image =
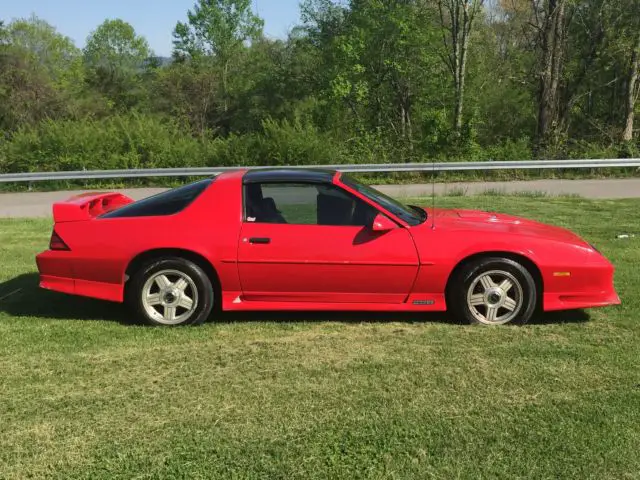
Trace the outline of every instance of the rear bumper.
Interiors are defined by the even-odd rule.
[[[49,277],[69,279],[73,278],[72,262],[73,260],[73,253],[68,251],[60,251],[46,250],[36,256],[36,264],[42,280],[43,277]],[[52,285],[56,283],[55,280],[52,280]]]
[[[40,274],[40,280],[39,284],[41,288],[58,292],[116,302],[123,302],[123,285],[117,284],[98,282],[74,278],[73,267],[73,253],[66,251],[56,251],[48,250],[36,255],[36,261],[37,267]]]
[[[39,286],[44,289],[65,293],[71,294],[75,294],[75,282],[73,279],[48,275],[40,274],[40,279]]]

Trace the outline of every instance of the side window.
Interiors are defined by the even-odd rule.
[[[282,183],[265,183],[263,184],[246,184],[245,189],[246,221],[260,223],[281,223],[311,225],[354,226],[370,226],[378,210],[334,185],[324,184]]]

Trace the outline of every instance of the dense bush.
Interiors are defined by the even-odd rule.
[[[58,121],[45,121],[34,127],[25,127],[16,132],[6,146],[6,158],[3,170],[9,172],[135,168],[173,167],[188,165],[197,166],[205,164],[204,160],[206,145],[192,138],[173,122],[148,116],[129,115],[111,117],[101,120],[74,121],[70,120]]]
[[[0,169],[5,173],[37,171],[89,170],[104,169],[155,168],[218,166],[326,164],[344,162],[346,157],[339,145],[313,128],[296,123],[268,121],[263,122],[263,132],[215,138],[210,137],[194,138],[186,129],[176,122],[152,116],[131,114],[115,116],[100,120],[76,121],[68,120],[43,122],[34,127],[26,127],[19,130],[0,147]]]
[[[260,132],[222,136],[207,135],[202,137],[194,137],[185,126],[176,121],[152,115],[128,114],[93,120],[47,120],[33,127],[24,127],[0,143],[0,172],[7,173],[46,171],[181,167],[317,165],[349,163],[372,163],[414,161],[418,162],[441,161],[524,160],[534,158],[530,139],[510,140],[485,148],[474,142],[462,142],[454,149],[428,156],[418,151],[405,151],[403,157],[387,147],[374,135],[367,135],[344,141],[332,138],[330,134],[318,131],[314,126],[297,122],[264,120]],[[543,158],[613,158],[633,156],[639,154],[628,145],[603,147],[586,143],[573,145],[565,150],[550,152]]]

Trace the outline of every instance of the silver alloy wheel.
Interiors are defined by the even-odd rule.
[[[523,289],[519,281],[511,273],[500,270],[494,270],[482,273],[473,280],[467,292],[467,302],[471,313],[480,323],[491,325],[501,325],[512,321],[518,314],[522,308],[524,300]]]
[[[142,289],[142,305],[148,315],[156,322],[167,325],[178,325],[188,320],[194,313],[198,304],[198,294],[196,286],[190,276],[178,270],[162,270],[152,275],[145,283]]]

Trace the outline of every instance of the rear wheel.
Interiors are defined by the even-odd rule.
[[[511,259],[495,257],[478,259],[463,267],[453,280],[448,297],[448,305],[457,318],[468,323],[488,325],[523,324],[530,320],[536,308],[538,294],[535,282],[530,272],[521,264]]]
[[[127,290],[128,301],[141,320],[148,324],[156,326],[176,326],[200,324],[206,320],[211,313],[214,303],[214,292],[211,282],[205,272],[196,264],[183,258],[172,257],[168,258],[157,259],[146,264],[135,273]]]

